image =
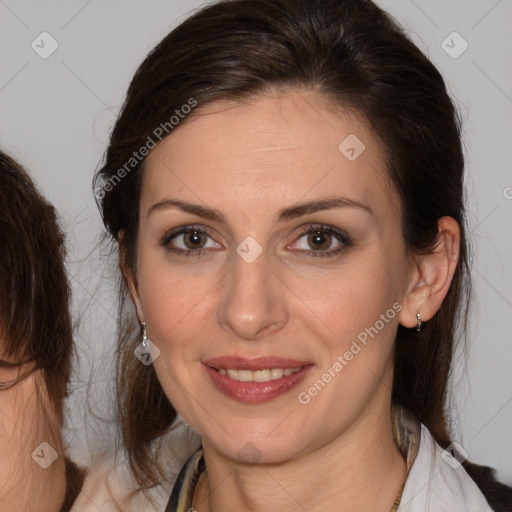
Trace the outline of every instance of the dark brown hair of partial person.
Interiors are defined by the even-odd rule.
[[[132,79],[123,108],[114,127],[102,165],[95,177],[94,186],[105,226],[120,248],[125,267],[135,276],[139,206],[144,160],[126,171],[131,156],[155,137],[152,132],[192,98],[201,106],[219,99],[242,100],[281,89],[314,90],[338,107],[352,109],[366,121],[385,149],[388,173],[401,200],[403,234],[409,253],[429,253],[435,247],[439,218],[451,215],[459,224],[461,232],[460,260],[448,293],[439,311],[419,332],[399,326],[397,331],[392,399],[409,409],[425,424],[442,447],[450,445],[448,386],[453,355],[460,341],[465,355],[471,287],[463,182],[464,161],[459,117],[439,72],[390,16],[368,0],[233,0],[214,3],[199,10],[168,34],[147,56]],[[145,367],[132,355],[140,334],[124,283],[121,278],[117,382],[121,431],[134,475],[143,487],[154,485],[163,475],[152,450],[176,418],[176,413],[163,392],[152,366]],[[463,464],[496,510],[510,497],[495,479],[490,469],[467,462]]]
[[[0,152],[0,329],[4,355],[16,362],[31,362],[41,373],[46,390],[37,389],[41,407],[48,407],[44,411],[51,438],[59,437],[63,422],[63,405],[68,392],[73,351],[73,331],[70,310],[70,288],[65,269],[64,235],[60,229],[55,208],[40,195],[31,179],[18,163],[4,153]],[[66,499],[68,503],[77,495],[77,488],[81,488],[82,472],[74,464],[66,460],[66,471],[68,483]],[[61,512],[69,510],[70,505]]]

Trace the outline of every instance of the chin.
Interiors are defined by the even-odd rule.
[[[297,442],[300,436],[294,436],[289,433],[283,438],[278,438],[270,439],[268,434],[265,433],[259,436],[247,436],[247,433],[240,432],[240,436],[235,434],[231,437],[223,436],[220,442],[215,442],[210,438],[206,443],[203,438],[203,445],[207,444],[217,452],[222,454],[227,458],[231,459],[240,463],[251,464],[278,464],[295,458],[301,448]]]

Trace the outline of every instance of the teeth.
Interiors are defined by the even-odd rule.
[[[238,369],[229,369],[219,368],[218,370],[220,374],[241,382],[266,382],[287,376],[297,372],[304,367],[299,367],[297,368],[285,368],[287,369],[279,368],[265,369],[253,371],[244,369],[236,370]]]
[[[250,372],[254,375],[253,376],[255,382],[266,382],[270,380],[271,380],[271,370],[267,369],[265,370],[261,370]]]
[[[238,375],[237,380],[241,382],[248,382],[252,381],[253,373],[251,370],[238,370]]]
[[[275,369],[271,369],[271,379],[274,380],[275,380],[282,377],[284,373],[284,370],[279,368],[273,368]]]

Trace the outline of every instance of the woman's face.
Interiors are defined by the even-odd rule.
[[[152,151],[147,160],[141,195],[136,276],[138,288],[130,287],[142,321],[146,321],[148,336],[161,352],[154,362],[158,377],[173,406],[209,446],[231,459],[275,462],[286,460],[325,446],[357,424],[360,432],[389,412],[392,378],[392,350],[402,302],[411,286],[411,267],[402,236],[399,201],[387,178],[384,155],[374,135],[356,115],[337,110],[314,91],[289,91],[238,103],[217,102],[201,109]]]

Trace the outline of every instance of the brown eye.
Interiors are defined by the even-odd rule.
[[[195,230],[193,231],[188,231],[183,233],[183,239],[185,246],[189,249],[200,249],[204,247],[207,241],[208,237],[206,233]]]
[[[302,253],[304,256],[325,257],[334,256],[349,248],[352,244],[351,238],[345,233],[333,227],[326,225],[309,225],[301,231],[293,244],[287,248],[295,250],[298,254]]]
[[[168,250],[177,254],[190,255],[199,255],[203,253],[203,250],[216,249],[222,248],[222,246],[214,240],[210,234],[204,229],[193,226],[185,226],[166,235],[161,239],[161,244]]]
[[[332,243],[332,236],[330,233],[326,233],[321,231],[316,231],[308,235],[308,243],[313,250],[322,250],[329,249]]]

